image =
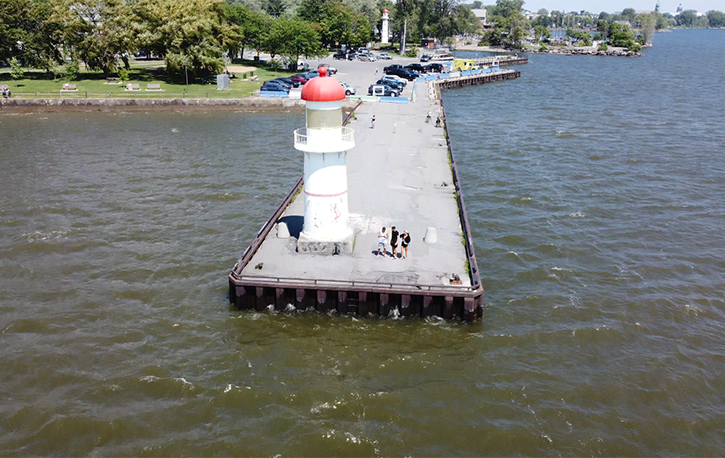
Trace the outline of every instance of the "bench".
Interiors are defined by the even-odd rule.
[[[146,91],[163,91],[163,89],[161,89],[160,84],[156,84],[152,83],[151,84],[147,84]]]
[[[140,86],[141,85],[137,84],[130,83],[126,85],[125,91],[138,91],[140,90]]]
[[[62,86],[61,92],[77,92],[78,90],[76,84],[72,84],[66,83]]]
[[[121,84],[121,83],[118,78],[114,77],[109,77],[107,78],[106,79],[106,83],[104,84]]]

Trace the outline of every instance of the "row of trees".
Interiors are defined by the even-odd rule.
[[[300,56],[314,57],[325,54],[328,49],[342,45],[362,46],[374,39],[376,30],[381,29],[382,9],[390,10],[392,38],[405,42],[405,38],[435,37],[442,40],[460,33],[474,33],[480,25],[470,7],[452,0],[351,0],[3,0],[0,4],[0,61],[21,60],[24,65],[52,71],[70,59],[74,62],[83,62],[90,70],[100,70],[108,74],[129,66],[129,56],[139,50],[163,57],[169,72],[181,72],[186,68],[195,73],[214,73],[223,70],[225,56],[237,57],[247,48],[287,57],[296,62]]]
[[[528,21],[522,11],[524,0],[497,0],[495,5],[488,8],[490,22],[493,22],[493,27],[484,33],[481,43],[492,46],[501,46],[513,49],[521,49],[524,45],[524,39],[532,32],[536,42],[547,43],[551,35],[549,28],[568,24],[563,15],[558,12],[549,13],[545,10],[540,10],[538,16],[533,21]],[[642,45],[651,44],[651,39],[656,27],[658,13],[644,14],[636,14],[631,18],[640,29],[639,35],[635,35],[628,25],[617,23],[621,20],[620,15],[615,16],[602,13],[596,23],[590,25],[596,25],[599,33],[594,39],[609,42],[612,46],[623,47],[638,51]],[[579,46],[592,46],[592,37],[588,31],[575,31],[572,27],[585,27],[580,21],[568,27],[566,36]]]

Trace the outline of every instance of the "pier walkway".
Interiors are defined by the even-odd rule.
[[[435,127],[435,120],[441,109],[438,99],[431,99],[428,84],[418,84],[414,103],[363,103],[356,110],[355,119],[347,125],[354,129],[356,146],[349,152],[347,161],[350,222],[355,234],[353,253],[333,256],[296,253],[296,237],[302,229],[304,202],[302,194],[296,195],[287,207],[283,205],[270,222],[282,221],[287,224],[291,237],[278,239],[275,228],[267,227],[269,232],[258,237],[259,246],[252,245],[230,276],[230,299],[241,308],[263,309],[270,305],[283,310],[292,305],[297,309],[311,307],[321,311],[336,309],[342,313],[373,314],[386,315],[396,308],[403,315],[436,315],[448,318],[456,316],[469,320],[481,315],[482,289],[471,241],[466,239],[467,223],[457,194],[444,129]],[[377,256],[377,233],[383,226],[409,232],[412,238],[408,259],[395,259],[390,256]],[[427,228],[435,228],[437,235],[436,243],[425,243],[424,238]],[[414,84],[410,83],[404,95],[411,97]],[[432,113],[431,123],[425,123],[428,110]],[[375,127],[371,129],[371,118],[376,117]],[[290,154],[299,154],[290,146]]]

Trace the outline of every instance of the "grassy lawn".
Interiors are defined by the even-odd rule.
[[[129,70],[129,83],[139,84],[140,91],[125,91],[125,84],[106,84],[106,78],[102,72],[92,72],[81,69],[77,80],[71,81],[64,78],[57,78],[42,70],[24,69],[24,78],[15,82],[11,77],[9,68],[0,69],[0,84],[8,85],[14,98],[58,98],[63,84],[67,82],[76,85],[78,92],[63,92],[63,97],[115,98],[128,97],[153,97],[226,98],[237,98],[245,96],[259,89],[263,81],[280,77],[290,76],[297,73],[283,70],[276,71],[251,61],[244,61],[239,64],[255,68],[254,72],[236,73],[236,78],[231,80],[229,91],[216,91],[216,77],[210,77],[214,84],[202,84],[201,79],[189,74],[188,91],[184,75],[170,75],[165,72],[163,61],[153,61],[139,60],[131,62],[131,70]],[[145,91],[146,84],[159,84],[163,91]],[[246,75],[247,79],[253,75],[258,76],[258,81],[242,81]]]

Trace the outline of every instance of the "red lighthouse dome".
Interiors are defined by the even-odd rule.
[[[345,100],[345,91],[340,83],[336,80],[327,76],[327,69],[321,66],[319,69],[320,76],[314,78],[306,83],[301,94],[301,98],[306,101],[317,102],[328,102]]]

